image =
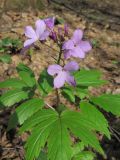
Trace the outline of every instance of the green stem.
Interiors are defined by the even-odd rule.
[[[58,45],[60,48],[60,50],[57,62],[58,66],[60,64],[62,53],[62,44],[58,44]],[[58,107],[60,103],[59,91],[60,90],[56,89],[57,101],[57,105],[56,103],[57,106],[55,107]]]
[[[61,44],[59,45],[60,49],[59,56],[57,62],[57,64],[60,64],[60,62],[62,54],[62,45]]]
[[[56,90],[56,94],[57,98],[56,108],[59,106],[60,102],[59,92],[57,88]]]

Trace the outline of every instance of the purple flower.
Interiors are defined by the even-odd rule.
[[[55,21],[55,17],[51,17],[44,19],[44,21],[46,25],[50,32],[50,35],[49,35],[52,40],[56,41],[57,37],[56,32],[54,30]]]
[[[29,39],[24,42],[24,47],[30,46],[31,45],[37,41],[38,40],[43,41],[44,40],[49,36],[50,32],[48,31],[45,23],[44,20],[37,20],[35,24],[35,31],[31,26],[27,26],[25,29],[25,36],[29,38]]]
[[[71,72],[75,71],[79,69],[79,66],[76,62],[72,61],[68,63],[63,67],[61,67],[61,66],[57,64],[51,65],[49,66],[47,71],[48,73],[49,74],[53,76],[55,76],[54,81],[54,88],[61,88],[64,84],[66,82],[71,85],[75,86],[76,84],[74,77],[71,75]]]
[[[47,27],[51,30],[53,30],[55,22],[55,17],[51,17],[44,19],[44,21]]]
[[[64,51],[64,55],[65,59],[67,59],[71,57],[71,56],[76,57],[83,58],[85,57],[85,53],[91,50],[92,47],[91,46],[89,42],[87,41],[83,41],[82,39],[83,35],[83,31],[79,29],[78,29],[76,30],[75,30],[71,39],[67,41],[63,44],[63,48],[62,48]]]

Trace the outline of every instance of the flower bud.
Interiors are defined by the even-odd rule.
[[[64,27],[64,35],[67,36],[68,36],[69,32],[68,30],[69,30],[68,24],[65,24]]]
[[[57,40],[57,36],[55,31],[53,32],[51,32],[50,38],[55,41]]]

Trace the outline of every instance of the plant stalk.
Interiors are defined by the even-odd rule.
[[[57,64],[60,64],[60,62],[62,54],[62,45],[61,44],[59,45],[60,49],[59,56],[57,62]]]
[[[57,62],[58,66],[60,64],[62,53],[62,44],[58,44],[58,45],[60,48],[60,50]],[[56,89],[57,101],[57,105],[56,103],[57,107],[58,107],[60,103],[59,91],[60,90]]]

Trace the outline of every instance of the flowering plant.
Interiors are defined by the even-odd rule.
[[[30,135],[25,146],[26,152],[25,156],[27,160],[34,160],[38,158],[42,159],[43,152],[47,154],[46,159],[51,160],[84,160],[82,159],[91,160],[95,158],[93,152],[85,151],[92,148],[104,156],[104,152],[100,145],[97,133],[100,133],[110,138],[110,134],[108,122],[101,110],[101,108],[107,112],[110,112],[115,115],[120,116],[120,95],[103,94],[96,97],[89,92],[89,86],[99,86],[107,82],[101,79],[101,73],[96,70],[86,70],[79,67],[78,63],[70,58],[85,58],[87,52],[91,50],[92,47],[89,41],[82,40],[83,36],[83,31],[79,29],[75,30],[71,39],[70,36],[68,25],[65,25],[63,29],[59,27],[56,31],[55,18],[47,18],[43,20],[37,20],[35,24],[35,30],[30,26],[25,27],[25,35],[28,39],[24,43],[25,50],[35,45],[35,41],[39,41],[43,46],[47,40],[53,40],[59,49],[57,60],[41,73],[39,79],[36,80],[33,72],[30,68],[23,64],[19,64],[17,67],[17,71],[21,79],[12,78],[0,83],[0,88],[13,88],[13,89],[3,94],[0,98],[1,107],[10,107],[17,103],[19,105],[11,116],[8,126],[8,131],[19,124],[21,126],[19,132],[22,133],[26,131],[30,131]],[[56,105],[52,106],[47,103],[45,99],[46,96],[54,90],[56,91]],[[72,109],[65,104],[61,99],[62,96],[72,104]],[[40,90],[40,96],[39,98],[35,96],[35,91]]]

